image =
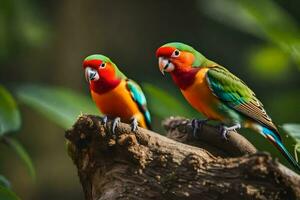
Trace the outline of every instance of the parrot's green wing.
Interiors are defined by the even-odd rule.
[[[215,96],[219,98],[223,103],[250,118],[273,130],[277,133],[279,132],[276,127],[273,123],[271,119],[267,114],[264,109],[262,104],[257,98],[254,92],[241,80],[223,67],[217,65],[208,69],[206,74],[206,78],[209,86]]]
[[[127,89],[129,90],[131,95],[133,99],[137,104],[140,111],[143,115],[145,119],[147,127],[150,129],[151,129],[151,117],[149,111],[147,107],[147,104],[145,96],[142,90],[139,85],[132,80],[128,79],[126,81],[127,85]]]

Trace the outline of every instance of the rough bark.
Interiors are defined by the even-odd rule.
[[[231,132],[227,141],[221,139],[218,130],[208,125],[204,125],[202,129],[197,132],[199,139],[191,137],[191,129],[189,120],[181,118],[171,118],[165,121],[164,125],[171,139],[150,131],[141,128],[135,133],[131,133],[129,125],[121,123],[116,130],[116,134],[111,134],[111,120],[107,125],[103,125],[99,117],[87,115],[82,115],[77,121],[72,128],[65,133],[69,143],[69,153],[78,169],[78,174],[87,200],[124,199],[200,199],[204,200],[231,199],[300,199],[300,176],[280,164],[265,153],[260,153],[244,138],[235,132]]]

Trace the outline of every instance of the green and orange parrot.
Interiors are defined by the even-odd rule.
[[[151,129],[151,117],[147,105],[145,96],[142,90],[138,84],[132,80],[127,78],[108,57],[99,54],[91,55],[84,59],[83,63],[83,67],[85,71],[85,76],[89,84],[92,98],[101,112],[106,116],[102,117],[105,124],[108,117],[114,118],[112,129],[114,134],[115,128],[120,120],[126,123],[131,123],[131,127],[133,131],[137,130],[138,125],[144,128]]]
[[[208,59],[200,53],[190,46],[182,43],[175,42],[166,44],[157,49],[156,54],[159,61],[159,68],[162,73],[169,72],[175,83],[180,89],[183,95],[190,104],[198,111],[204,114],[208,118],[205,120],[193,120],[192,125],[194,129],[194,133],[206,120],[216,120],[221,122],[220,131],[225,139],[228,131],[238,129],[242,127],[253,129],[262,135],[274,144],[292,165],[300,171],[300,166],[284,146],[278,131],[276,127],[264,109],[262,104],[258,99],[255,94],[244,82],[222,66]]]

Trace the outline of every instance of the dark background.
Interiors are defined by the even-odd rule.
[[[140,83],[149,83],[166,90],[185,103],[181,95],[169,77],[162,77],[158,69],[155,52],[158,47],[167,42],[178,41],[189,44],[209,58],[224,66],[241,78],[253,89],[264,104],[269,114],[278,125],[290,122],[299,123],[300,104],[299,43],[298,25],[300,20],[300,1],[257,1],[253,3],[246,1],[206,1],[202,0],[192,1],[164,1],[154,0],[150,1],[132,0],[123,1],[95,0],[73,0],[49,1],[27,0],[1,0],[0,7],[0,82],[12,90],[17,86],[28,83],[65,87],[89,96],[88,86],[85,81],[81,64],[84,58],[90,54],[99,53],[104,54],[111,58],[127,76],[133,78]],[[63,129],[21,104],[23,124],[19,138],[30,154],[36,168],[37,178],[36,182],[32,181],[27,174],[21,162],[6,147],[0,147],[0,169],[12,182],[14,191],[24,199],[84,199],[75,167],[67,155]],[[258,18],[254,22],[242,15],[246,10]],[[261,143],[260,149],[264,149],[265,142],[256,134]],[[156,121],[155,128],[159,128],[160,124]],[[285,19],[279,13],[284,13]]]

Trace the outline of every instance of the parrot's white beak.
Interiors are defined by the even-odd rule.
[[[85,76],[86,80],[90,83],[91,81],[95,81],[99,80],[99,75],[97,71],[96,70],[89,67],[86,67],[85,70]]]
[[[169,60],[168,59],[163,57],[159,57],[158,60],[159,68],[162,74],[164,75],[164,72],[170,72],[174,70],[175,68],[174,64]]]

